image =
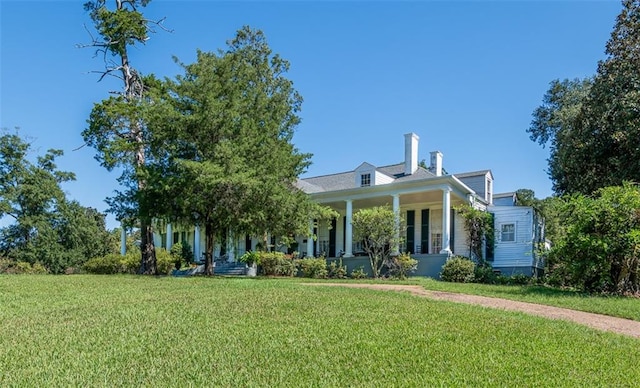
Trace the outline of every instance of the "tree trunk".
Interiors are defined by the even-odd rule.
[[[148,219],[146,218],[141,218],[141,240],[140,244],[141,254],[141,264],[139,272],[140,274],[149,275],[158,275],[157,266],[157,262],[155,252],[155,247],[153,239],[153,230]]]
[[[214,274],[213,263],[213,252],[215,245],[215,234],[213,226],[211,223],[206,223],[205,226],[206,251],[205,254],[205,275],[210,276]]]

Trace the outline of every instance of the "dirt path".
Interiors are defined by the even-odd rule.
[[[472,304],[488,307],[522,312],[554,319],[558,319],[570,321],[604,331],[608,331],[630,336],[640,339],[640,322],[626,319],[550,306],[504,299],[473,295],[436,291],[429,291],[420,286],[409,285],[375,284],[322,283],[302,283],[309,285],[346,287],[409,292],[414,295],[439,300],[443,300],[461,303]]]

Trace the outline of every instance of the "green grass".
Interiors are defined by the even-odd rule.
[[[558,289],[536,285],[515,286],[499,285],[490,285],[467,283],[451,283],[433,280],[428,278],[412,278],[412,284],[418,284],[429,290],[445,291],[478,295],[501,298],[561,307],[630,319],[640,321],[640,298],[590,295],[578,292]]]
[[[157,278],[126,276],[0,276],[0,386],[397,386],[634,386],[640,379],[640,340],[603,332],[562,321],[554,321],[522,314],[414,297],[406,293],[302,285],[297,281],[277,279]]]

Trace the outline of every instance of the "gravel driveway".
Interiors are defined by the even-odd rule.
[[[521,312],[553,319],[558,319],[570,321],[600,330],[613,332],[633,337],[640,338],[640,322],[638,321],[557,307],[490,297],[446,292],[425,290],[422,286],[408,285],[378,284],[366,284],[360,283],[356,284],[340,283],[302,283],[308,285],[345,287],[395,291],[405,291],[417,296],[438,300],[442,300],[468,304],[473,304],[488,307]]]

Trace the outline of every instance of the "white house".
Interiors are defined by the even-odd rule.
[[[430,164],[425,168],[420,166],[418,152],[419,137],[414,133],[404,134],[404,160],[398,164],[378,166],[365,162],[351,170],[334,174],[300,179],[297,186],[317,202],[330,207],[339,212],[339,217],[328,223],[318,225],[312,232],[317,238],[297,237],[298,250],[303,256],[324,255],[329,258],[337,258],[342,252],[344,263],[351,269],[368,263],[363,254],[360,242],[354,241],[351,220],[354,213],[360,209],[383,205],[389,205],[403,216],[406,226],[402,251],[410,252],[419,262],[417,274],[436,277],[448,257],[455,255],[469,256],[469,248],[463,224],[453,209],[458,204],[466,203],[493,214],[495,222],[495,245],[487,248],[487,258],[497,270],[507,274],[522,273],[529,275],[543,268],[535,253],[536,243],[543,240],[541,223],[531,208],[516,206],[514,193],[493,195],[493,176],[490,170],[451,174],[445,173],[442,167],[443,155],[438,151],[430,151]],[[198,227],[174,228],[169,224],[160,227],[161,233],[155,235],[155,245],[168,248],[176,241],[186,241],[193,247],[195,260],[202,258],[204,235]],[[255,248],[256,239],[229,233],[224,244],[216,249],[216,256],[225,255],[231,262],[244,252]]]

